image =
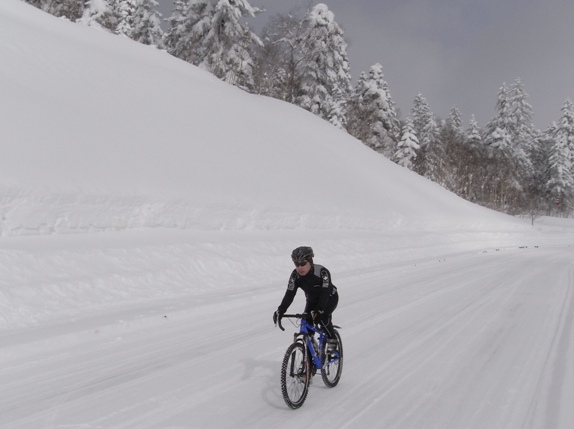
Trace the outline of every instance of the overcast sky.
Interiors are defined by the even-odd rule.
[[[482,126],[494,116],[497,92],[503,83],[512,84],[516,78],[521,78],[534,110],[534,124],[542,130],[559,118],[566,98],[574,99],[574,0],[327,0],[323,1],[335,15],[336,21],[342,26],[349,41],[348,51],[353,79],[376,63],[381,63],[392,96],[404,119],[409,113],[415,96],[420,92],[427,100],[433,112],[444,118],[455,104],[462,112],[465,128],[472,113]],[[305,0],[251,0],[251,4],[267,10],[256,19],[258,28],[265,24],[269,16],[301,6],[320,2]],[[171,0],[159,0],[161,13],[166,17],[170,15]]]

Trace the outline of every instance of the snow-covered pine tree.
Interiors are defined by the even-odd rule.
[[[505,174],[509,179],[508,184],[513,188],[512,193],[516,195],[523,193],[521,198],[514,198],[513,209],[519,211],[522,203],[524,209],[530,210],[532,197],[529,193],[534,192],[533,178],[536,167],[532,165],[532,159],[535,155],[535,141],[539,133],[535,128],[532,122],[533,113],[531,105],[526,101],[527,96],[520,79],[516,79],[514,83],[508,88],[505,84],[499,89],[496,108],[498,114],[488,123],[484,133],[484,141],[492,157],[506,157],[505,166],[511,170]]]
[[[440,138],[440,127],[432,115],[423,130],[423,134],[420,143],[424,157],[423,175],[427,178],[442,185],[446,184],[445,183],[444,157],[445,149]]]
[[[418,137],[422,136],[423,130],[427,123],[430,119],[432,115],[430,108],[426,99],[421,93],[418,93],[413,102],[413,106],[411,110],[411,117],[413,125],[413,128]]]
[[[419,93],[414,100],[411,115],[414,131],[418,138],[420,149],[418,153],[415,167],[415,171],[427,178],[434,181],[440,181],[440,172],[443,153],[443,148],[440,146],[438,137],[439,133],[438,125],[426,99],[423,95]]]
[[[485,185],[483,189],[490,189],[490,197],[484,196],[490,200],[489,205],[496,209],[515,213],[524,209],[528,201],[528,194],[531,184],[532,167],[525,149],[526,145],[525,128],[533,128],[521,84],[519,80],[513,85],[510,91],[505,84],[499,89],[496,106],[496,115],[486,126],[483,135],[483,139],[489,158],[493,160],[488,166],[489,172],[485,176],[485,180],[490,180],[492,186]]]
[[[469,126],[466,131],[466,139],[470,144],[478,146],[482,141],[480,132],[480,128],[476,119],[474,115],[471,115],[471,119],[469,121]]]
[[[571,99],[567,99],[561,109],[562,115],[557,124],[556,129],[555,139],[559,138],[565,141],[569,159],[574,169],[574,105]],[[574,171],[571,172],[574,176]]]
[[[458,194],[461,187],[460,183],[466,174],[467,164],[465,159],[467,156],[467,147],[465,133],[462,127],[462,116],[458,108],[455,105],[451,110],[448,116],[440,128],[440,133],[436,145],[442,148],[442,168],[440,182],[444,187]]]
[[[346,128],[347,102],[352,89],[349,63],[347,55],[347,46],[342,28],[336,23],[334,15],[325,4],[319,3],[309,11],[303,23],[304,29],[301,39],[301,59],[298,65],[301,78],[301,93],[295,102],[300,106],[327,120],[336,126],[342,129]]]
[[[471,115],[468,128],[466,129],[463,141],[463,149],[461,159],[461,173],[458,179],[458,195],[470,201],[483,204],[481,197],[481,190],[482,178],[484,174],[484,165],[488,162],[485,155],[484,147],[482,143],[479,125],[474,115]]]
[[[513,161],[513,157],[512,142],[510,133],[506,129],[497,127],[484,139],[485,143],[490,151],[490,156],[493,157],[506,158],[509,162]]]
[[[64,17],[74,22],[78,22],[90,25],[98,25],[115,33],[124,35],[141,43],[160,47],[162,45],[163,33],[161,26],[161,15],[157,10],[158,4],[157,0],[24,0],[27,2],[57,17]]]
[[[135,0],[135,8],[132,20],[132,31],[129,37],[138,42],[147,45],[155,46],[161,48],[163,45],[164,32],[161,26],[161,21],[162,17],[161,13],[157,10],[158,4],[157,0]]]
[[[445,127],[449,129],[451,133],[459,139],[463,139],[465,134],[462,125],[462,116],[457,106],[454,106],[451,110],[448,117],[445,121]]]
[[[525,189],[529,189],[533,172],[531,158],[534,142],[539,133],[534,126],[532,121],[533,115],[533,111],[532,107],[527,101],[528,94],[525,91],[521,81],[518,77],[510,87],[509,104],[511,127],[510,132],[514,153],[520,173],[520,180]]]
[[[197,23],[199,19],[198,13],[208,5],[205,2],[198,4],[189,0],[174,0],[171,16],[166,19],[170,28],[166,31],[164,39],[164,45],[169,53],[178,58],[196,65],[199,57],[196,53],[196,47],[199,43],[198,35],[193,33],[193,28]],[[200,9],[196,13],[196,7]]]
[[[251,6],[247,0],[179,0],[174,3],[175,7],[174,13],[168,20],[171,26],[166,37],[166,47],[171,54],[208,70],[224,81],[249,91],[254,87],[253,74],[254,61],[253,54],[254,45],[262,45],[261,41],[250,29],[247,23],[241,21],[248,16],[255,16],[261,10]]]
[[[493,140],[498,140],[498,137],[494,138],[492,135],[496,133],[497,135],[501,134],[499,130],[508,130],[510,127],[510,121],[508,95],[508,89],[505,82],[499,89],[497,96],[497,100],[495,108],[496,112],[495,116],[488,122],[483,131],[482,140],[487,147],[490,147]]]
[[[27,2],[57,17],[64,17],[74,22],[82,17],[86,4],[87,0],[24,0]]]
[[[211,27],[206,36],[205,42],[208,47],[208,53],[200,65],[227,82],[244,89],[250,90],[254,87],[253,74],[254,65],[252,56],[254,44],[262,44],[258,37],[252,32],[247,24],[240,22],[240,17],[255,16],[259,9],[252,7],[247,0],[220,0],[215,3],[211,17]]]
[[[361,73],[349,102],[348,108],[347,131],[371,148],[384,154],[387,158],[392,159],[396,151],[396,145],[401,136],[400,124],[396,112],[394,103],[390,95],[387,84],[384,79],[382,67],[379,63],[370,67],[369,74]]]
[[[561,110],[562,115],[556,126],[554,133],[553,145],[550,154],[549,160],[550,168],[547,189],[552,199],[558,203],[556,206],[558,212],[568,215],[573,209],[574,185],[574,106],[571,100],[567,99]]]
[[[401,139],[397,145],[397,149],[393,159],[396,163],[413,171],[418,150],[419,150],[418,140],[416,136],[411,118],[409,117],[406,121],[405,125],[403,126]]]
[[[554,138],[556,131],[556,125],[554,122],[551,126],[537,136],[532,146],[531,159],[533,167],[532,174],[532,180],[530,192],[531,208],[531,213],[544,213],[550,215],[554,208],[551,199],[548,184],[550,177],[550,156],[555,144]]]
[[[77,22],[91,26],[99,26],[115,33],[116,31],[119,19],[115,9],[115,0],[87,0],[84,11],[81,18],[78,19]]]
[[[516,213],[521,205],[524,194],[524,190],[520,182],[518,172],[515,166],[515,160],[512,156],[513,152],[510,134],[504,129],[496,127],[493,132],[489,134],[485,140],[488,144],[486,147],[486,156],[489,160],[485,165],[484,173],[482,177],[483,183],[481,187],[483,191],[481,198],[485,205],[494,209],[510,213]]]
[[[119,34],[124,35],[130,38],[133,31],[133,18],[135,14],[136,4],[136,0],[115,0],[114,8],[116,16],[118,17],[118,21],[116,27],[116,33]]]
[[[568,213],[570,210],[570,204],[574,186],[574,180],[572,174],[572,164],[568,155],[568,142],[565,134],[561,133],[557,133],[553,141],[553,145],[550,150],[548,180],[546,186],[547,192],[556,212]]]
[[[518,77],[509,89],[509,110],[511,133],[514,147],[520,147],[526,154],[529,150],[528,147],[537,136],[538,132],[533,125],[533,111],[532,107],[527,101],[528,95],[525,91],[521,80]]]

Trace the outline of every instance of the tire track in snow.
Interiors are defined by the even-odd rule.
[[[573,333],[572,325],[574,324],[574,263],[571,262],[568,270],[564,272],[564,279],[559,282],[568,286],[564,291],[563,305],[559,313],[558,320],[550,348],[541,373],[537,388],[530,407],[530,412],[526,417],[523,427],[534,428],[539,427],[547,429],[556,429],[572,424],[574,416],[571,405],[571,400],[574,399],[573,392],[568,396],[564,382],[568,373],[568,353],[572,346],[571,341]],[[536,415],[540,404],[545,406],[545,411],[541,411],[541,416]]]
[[[402,383],[434,359],[442,352],[452,346],[455,351],[457,345],[452,344],[460,334],[476,323],[475,317],[480,317],[483,309],[488,307],[494,302],[500,299],[500,293],[498,287],[492,287],[486,292],[482,290],[471,298],[461,303],[455,309],[446,309],[438,323],[431,323],[424,318],[403,332],[391,339],[395,343],[405,344],[401,351],[379,368],[372,370],[377,365],[373,362],[361,366],[369,369],[370,378],[386,380],[384,386],[370,392],[364,392],[364,386],[358,386],[353,390],[354,394],[361,395],[366,406],[352,419],[344,424],[343,428],[356,427],[355,421],[359,421],[363,414],[380,405],[381,401],[399,388]],[[457,285],[437,289],[428,295],[398,309],[385,316],[383,321],[388,322],[395,317],[421,309],[433,302],[458,291],[467,289],[468,285]],[[393,421],[393,427],[401,427],[401,421]],[[406,360],[413,361],[415,365],[403,365]],[[439,334],[449,332],[448,337],[443,339]],[[510,289],[505,299],[512,295],[515,289]],[[447,273],[444,283],[448,284],[447,279],[451,276]],[[439,339],[438,347],[432,344]],[[456,360],[456,351],[452,358]],[[426,332],[423,336],[421,330]],[[439,279],[442,284],[444,279]]]
[[[435,397],[444,387],[450,374],[444,368],[454,364],[457,371],[465,371],[461,359],[471,359],[468,374],[462,374],[460,381],[470,386],[453,386],[458,393],[476,397],[474,406],[469,408],[465,398],[455,398],[464,406],[465,418],[458,423],[471,427],[485,425],[491,413],[491,427],[521,427],[523,406],[516,412],[505,410],[507,400],[525,402],[520,391],[507,393],[499,391],[503,386],[513,390],[512,383],[519,380],[520,389],[531,391],[531,372],[539,369],[540,354],[536,349],[548,347],[545,342],[547,325],[553,326],[547,308],[536,310],[536,300],[537,286],[529,281],[534,276],[543,277],[548,267],[535,262],[541,255],[531,254],[522,263],[522,254],[501,264],[497,259],[492,263],[468,270],[467,277],[476,279],[467,281],[467,297],[458,295],[456,288],[450,288],[447,304],[454,305],[453,311],[445,306],[442,314],[431,312],[415,317],[415,308],[410,309],[409,324],[400,335],[401,324],[388,328],[394,321],[386,315],[379,316],[387,325],[382,327],[390,343],[375,349],[380,357],[367,364],[368,358],[361,355],[361,370],[369,369],[370,379],[382,381],[381,386],[372,386],[369,381],[353,389],[353,394],[360,395],[366,405],[352,415],[346,427],[357,427],[366,416],[379,415],[378,421],[387,423],[387,427],[419,427],[456,428],[456,420],[463,411],[450,410],[445,401],[456,399]],[[447,413],[440,419],[446,419],[448,412],[452,413],[451,420],[436,421],[436,426],[423,416],[437,414],[428,407],[432,404],[445,407]],[[489,288],[481,286],[480,273],[489,273],[497,284],[491,280]],[[499,372],[499,380],[493,380],[490,392],[484,384],[484,377]],[[507,371],[496,366],[510,364],[515,353],[519,354],[516,368],[509,367]],[[410,391],[415,373],[420,379],[419,392]],[[523,326],[529,326],[534,335],[524,341],[519,338],[524,335]],[[346,378],[352,365],[349,348],[347,348]],[[429,297],[419,311],[432,306],[432,293]],[[497,426],[496,419],[506,419],[507,425]],[[411,398],[404,403],[395,401],[400,397]],[[384,410],[384,403],[393,404],[393,409]],[[431,274],[429,283],[442,278]],[[365,328],[360,332],[367,335],[375,331]],[[399,307],[393,317],[400,318],[401,312]],[[386,361],[383,367],[377,368],[377,362]],[[546,306],[556,305],[556,300],[552,299]],[[556,290],[546,292],[551,296],[556,295]],[[499,325],[503,321],[510,322],[509,326]],[[385,361],[387,355],[393,355],[392,360]],[[533,350],[534,354],[529,358],[528,350]],[[515,269],[519,263],[523,264],[522,269]],[[493,406],[500,406],[500,410],[492,410]],[[530,313],[535,321],[527,320]],[[479,388],[474,392],[472,382]],[[508,351],[508,344],[516,349]],[[435,316],[434,320],[428,320],[428,316]],[[470,352],[481,353],[474,357]],[[479,397],[479,393],[485,393],[484,398]],[[498,397],[500,404],[493,403]],[[538,329],[537,322],[544,325]],[[552,259],[552,254],[544,256]],[[443,374],[447,379],[439,379]]]
[[[39,367],[26,379],[26,368],[21,368],[12,383],[0,387],[14,393],[9,403],[3,403],[0,421],[17,428],[57,428],[59,422],[72,422],[75,415],[83,415],[83,424],[106,428],[150,427],[188,410],[199,410],[222,395],[237,388],[233,381],[237,381],[246,372],[242,367],[246,362],[227,361],[224,357],[237,355],[239,349],[247,357],[253,349],[262,349],[267,339],[250,330],[237,326],[228,329],[229,320],[225,318],[213,318],[214,308],[195,309],[178,321],[147,332],[146,326],[121,338],[110,338],[110,344],[100,342],[73,352],[69,349],[59,350],[42,362],[35,363]],[[222,303],[217,306],[231,312],[244,308],[246,301],[252,301],[251,297],[240,299],[234,296],[231,303]],[[261,311],[253,311],[246,326],[255,326]],[[118,398],[120,406],[110,407],[110,398]],[[209,318],[208,336],[202,328],[206,324],[205,315]],[[101,409],[115,409],[113,413],[97,413]]]

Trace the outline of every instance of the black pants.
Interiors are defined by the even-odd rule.
[[[334,338],[334,334],[332,320],[332,314],[337,307],[339,299],[337,292],[334,296],[330,296],[323,313],[321,317],[314,320],[314,324],[319,324],[323,327],[329,338]],[[306,302],[305,313],[309,314],[316,308],[316,303]],[[312,324],[311,320],[308,321]]]

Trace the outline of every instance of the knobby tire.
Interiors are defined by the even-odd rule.
[[[343,348],[341,339],[340,335],[337,330],[334,330],[334,333],[337,340],[337,345],[335,351],[326,356],[326,361],[321,370],[321,376],[323,381],[326,386],[331,387],[335,387],[338,383],[340,379],[342,371],[343,365]]]
[[[296,409],[302,406],[307,396],[310,382],[310,363],[305,354],[305,348],[301,342],[295,342],[288,347],[283,360],[281,371],[281,388],[284,400],[291,409]]]

